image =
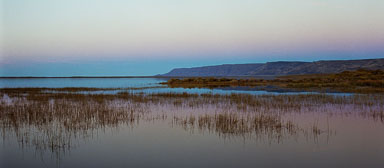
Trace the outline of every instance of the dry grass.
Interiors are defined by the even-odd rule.
[[[369,95],[335,96],[319,94],[307,95],[263,95],[231,94],[227,95],[211,94],[165,93],[157,93],[147,94],[143,93],[123,92],[116,94],[85,94],[74,92],[63,93],[51,92],[46,92],[46,89],[25,88],[21,89],[0,89],[0,124],[2,137],[15,136],[22,146],[30,146],[42,151],[50,151],[58,154],[75,146],[74,142],[92,136],[93,131],[108,128],[117,128],[123,125],[133,126],[142,121],[167,121],[188,130],[195,130],[206,131],[225,137],[266,137],[271,141],[280,141],[284,138],[310,132],[313,136],[324,132],[319,128],[314,126],[309,130],[300,127],[292,121],[284,120],[283,116],[292,113],[322,113],[330,115],[347,114],[352,114],[376,120],[383,121],[384,113],[384,95]],[[72,89],[77,91],[83,89]],[[52,88],[53,92],[57,90]]]
[[[259,87],[260,90],[268,90],[268,87],[262,87],[265,86],[274,86],[287,89],[291,89],[293,91],[306,91],[329,92],[339,92],[362,93],[384,93],[384,70],[360,70],[352,71],[347,71],[335,74],[324,74],[302,75],[296,75],[277,77],[279,78],[271,80],[257,79],[239,79],[217,78],[193,78],[175,79],[171,79],[166,82],[161,83],[170,87],[197,88],[209,88],[226,87],[233,86],[231,87],[240,86]]]
[[[238,136],[246,138],[253,137],[267,137],[269,141],[279,141],[283,138],[287,136],[291,136],[296,135],[301,131],[298,126],[289,121],[287,122],[283,121],[280,116],[276,115],[271,115],[261,114],[257,115],[253,114],[248,114],[245,116],[241,114],[237,113],[225,113],[221,114],[217,114],[209,115],[207,114],[199,115],[196,117],[192,115],[184,118],[174,117],[173,123],[181,126],[187,130],[192,130],[197,129],[202,132],[204,131],[213,132],[218,134],[226,138],[229,137],[236,137]]]

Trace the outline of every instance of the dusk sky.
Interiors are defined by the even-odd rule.
[[[0,76],[64,76],[87,75],[95,76],[116,75],[154,75],[167,72],[173,68],[238,63],[255,63],[273,61],[305,61],[349,59],[384,58],[384,0],[191,0],[187,1],[181,0],[0,0]]]

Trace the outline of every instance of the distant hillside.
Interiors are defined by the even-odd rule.
[[[228,64],[213,66],[209,66],[189,68],[177,68],[167,73],[161,76],[228,76],[246,76],[269,75],[285,75],[308,74],[331,73],[337,73],[349,70],[349,71],[353,70],[362,69],[376,70],[379,69],[384,70],[384,58],[380,59],[349,60],[324,61],[308,62],[287,62],[283,61],[275,62],[260,63],[256,64]]]

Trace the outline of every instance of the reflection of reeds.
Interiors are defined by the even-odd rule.
[[[143,106],[127,103],[123,103],[108,101],[86,100],[86,99],[74,101],[63,99],[52,99],[48,101],[42,100],[32,100],[16,100],[13,104],[7,105],[1,104],[0,121],[3,133],[7,132],[16,136],[19,142],[23,143],[23,145],[32,145],[39,149],[50,150],[54,152],[60,149],[69,149],[71,146],[71,138],[86,136],[96,129],[108,127],[115,127],[122,123],[133,124],[146,110]]]
[[[253,114],[249,114],[245,116],[241,114],[235,113],[226,113],[222,114],[218,114],[210,115],[206,114],[200,115],[196,117],[192,115],[185,118],[175,117],[173,122],[181,126],[185,129],[192,130],[196,128],[201,131],[205,131],[214,132],[224,136],[224,137],[233,136],[266,136],[272,140],[285,136],[285,134],[290,135],[296,134],[299,130],[299,128],[291,122],[286,122],[282,121],[280,117],[276,115]]]
[[[382,120],[384,108],[383,95],[376,95],[333,96],[320,94],[310,95],[264,95],[230,94],[226,95],[210,94],[166,93],[135,93],[127,91],[116,94],[83,94],[75,92],[58,93],[55,88],[51,88],[52,93],[45,90],[32,88],[25,88],[21,89],[0,89],[0,124],[2,136],[15,136],[21,145],[28,145],[42,151],[48,150],[54,153],[71,149],[79,140],[92,136],[93,132],[107,127],[116,128],[123,124],[134,126],[139,121],[167,120],[189,130],[197,129],[201,131],[206,131],[228,137],[232,136],[249,137],[253,135],[260,137],[267,137],[272,141],[304,133],[318,136],[324,132],[321,128],[315,125],[309,130],[300,127],[295,123],[283,118],[284,114],[299,113],[324,113],[330,115],[349,115],[354,114],[365,117]],[[172,114],[172,117],[167,117]]]

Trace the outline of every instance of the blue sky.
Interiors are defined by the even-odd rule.
[[[153,75],[167,72],[173,68],[236,63],[250,63],[285,60],[308,61],[338,59],[384,58],[384,1],[380,0],[264,0],[197,0],[191,1],[169,0],[70,0],[63,1],[55,0],[0,0],[0,76],[42,76],[107,75]]]

